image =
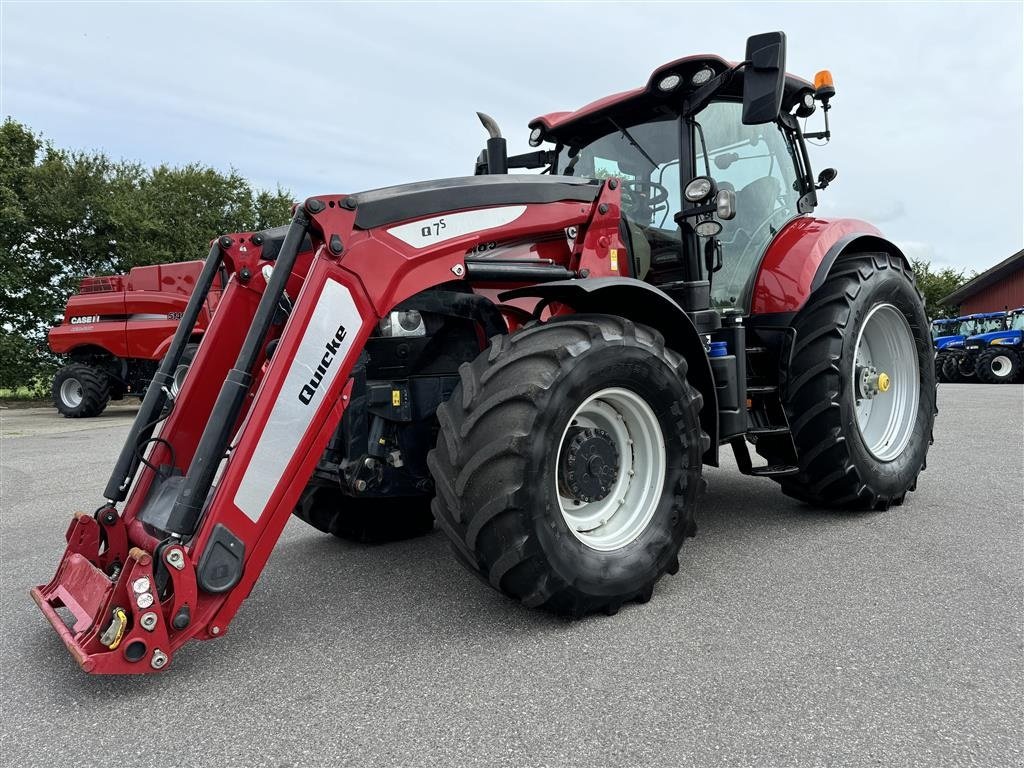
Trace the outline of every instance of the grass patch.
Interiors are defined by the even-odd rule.
[[[39,387],[20,386],[12,388],[0,388],[0,401],[44,401],[49,399],[49,392],[43,390]]]

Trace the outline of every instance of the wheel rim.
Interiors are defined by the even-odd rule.
[[[574,536],[590,548],[601,551],[610,551],[622,548],[640,536],[650,523],[661,499],[667,464],[663,434],[656,415],[646,401],[632,391],[620,388],[606,388],[588,397],[574,412],[560,438],[556,455],[555,489],[562,518]],[[589,500],[583,500],[577,481],[589,490],[599,487]],[[594,481],[599,472],[603,482]],[[614,477],[608,468],[613,462]]]
[[[891,461],[900,455],[910,442],[916,421],[919,401],[919,366],[916,345],[910,326],[902,312],[892,304],[879,304],[872,308],[862,325],[856,342],[852,375],[857,425],[866,447],[873,456],[882,461]]]
[[[992,358],[990,364],[990,368],[994,376],[1001,378],[1007,377],[1010,373],[1012,369],[1012,364],[1009,358],[1005,355],[999,355]]]
[[[70,408],[77,408],[82,402],[84,398],[83,390],[80,381],[76,378],[67,378],[62,383],[60,387],[60,396],[63,403]]]

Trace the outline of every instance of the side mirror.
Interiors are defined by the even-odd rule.
[[[744,86],[742,123],[746,125],[762,124],[774,121],[779,115],[782,103],[785,80],[785,34],[781,32],[770,32],[748,37],[745,59],[748,63],[744,71]]]
[[[824,189],[837,178],[838,172],[835,168],[824,168],[819,174],[816,189]]]

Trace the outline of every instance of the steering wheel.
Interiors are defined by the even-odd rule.
[[[667,201],[669,197],[669,190],[663,185],[656,182],[621,179],[623,206],[635,209],[641,205],[652,208]]]

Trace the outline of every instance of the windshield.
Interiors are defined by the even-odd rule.
[[[956,331],[956,323],[951,321],[947,322],[938,322],[932,324],[932,338],[934,339],[949,335],[955,335]]]
[[[629,183],[623,184],[624,212],[637,224],[675,230],[677,226],[672,217],[679,210],[680,194],[679,171],[679,122],[676,117],[627,126],[607,120],[609,133],[580,148],[575,155],[570,155],[570,148],[563,148],[557,162],[556,173],[602,179],[615,177]]]
[[[1010,316],[1009,321],[1009,328],[1015,330],[1024,330],[1024,312],[1020,313],[1016,313]]]
[[[627,125],[606,120],[609,133],[579,148],[563,148],[557,160],[556,173],[602,179],[614,177],[622,180],[622,237],[629,253],[632,276],[657,284],[682,277],[682,242],[674,216],[680,209],[681,200],[680,167],[680,120],[674,117]]]
[[[974,318],[968,319],[962,322],[959,329],[959,335],[970,336],[1004,329],[1004,317],[991,317],[989,318]]]

